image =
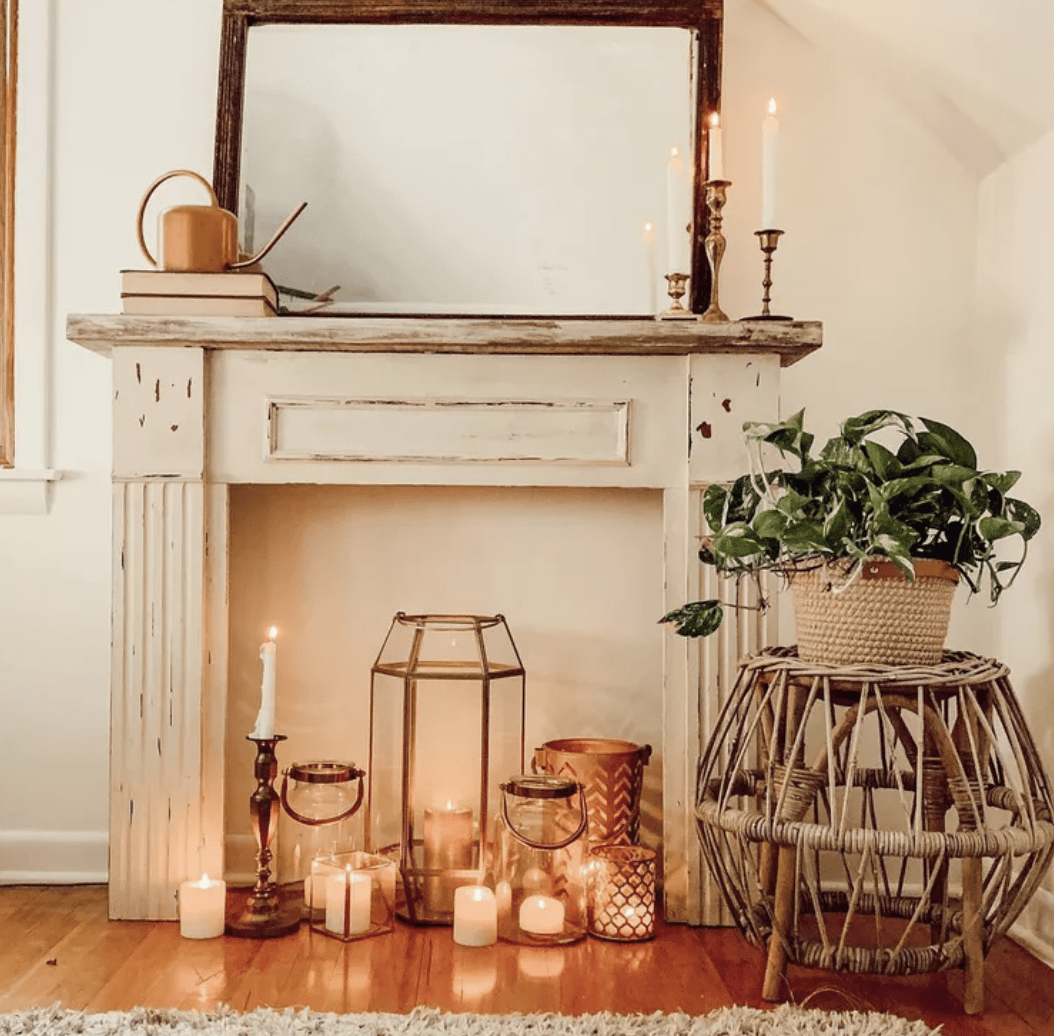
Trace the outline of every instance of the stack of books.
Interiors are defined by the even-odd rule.
[[[121,274],[121,295],[124,314],[182,316],[236,316],[269,317],[279,315],[278,291],[273,281],[263,272],[240,272],[206,273],[162,271],[124,270]]]

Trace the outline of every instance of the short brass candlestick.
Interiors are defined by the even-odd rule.
[[[277,774],[276,744],[287,739],[283,734],[264,738],[250,735],[246,738],[256,745],[256,756],[254,769],[257,785],[250,799],[250,812],[253,830],[257,845],[257,879],[242,916],[226,925],[227,935],[258,939],[279,937],[294,932],[300,924],[301,910],[299,901],[283,905],[280,901],[278,887],[272,877],[271,866],[273,855],[270,845],[277,826],[280,808],[280,797],[274,787],[274,779]]]
[[[657,315],[656,319],[660,320],[681,319],[696,319],[695,314],[685,308],[681,301],[686,291],[686,286],[690,275],[683,273],[670,273],[664,276],[668,283],[668,294],[672,301],[670,307],[665,311]]]
[[[710,214],[709,231],[704,241],[704,246],[711,268],[710,298],[708,308],[699,318],[700,322],[713,323],[728,323],[729,319],[719,305],[719,278],[720,266],[726,247],[726,240],[721,231],[723,219],[722,212],[727,196],[727,189],[731,184],[730,180],[708,180],[704,185],[706,204]]]
[[[759,239],[761,249],[764,254],[763,304],[761,314],[746,319],[753,320],[788,321],[794,319],[788,316],[774,315],[770,313],[771,288],[773,283],[771,274],[772,264],[772,257],[778,245],[779,237],[783,234],[783,230],[773,229],[758,230],[754,233]]]

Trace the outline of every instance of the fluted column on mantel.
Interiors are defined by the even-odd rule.
[[[114,355],[113,588],[111,679],[110,917],[115,918],[175,918],[177,885],[209,868],[216,875],[222,868],[221,846],[204,840],[202,710],[204,681],[206,593],[205,576],[206,517],[204,476],[205,406],[203,349],[128,348]]]

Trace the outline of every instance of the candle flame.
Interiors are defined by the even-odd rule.
[[[718,128],[720,124],[720,117],[718,112],[712,112],[709,118],[709,123],[712,128]]]
[[[768,103],[768,110],[769,114],[775,114],[777,110],[776,100],[773,96]]]
[[[653,227],[652,223],[649,221],[644,222],[644,232],[648,232],[652,231]]]
[[[677,145],[672,145],[670,151],[671,157],[679,157],[679,149]]]
[[[277,626],[271,626],[268,631],[268,637],[272,642],[276,640],[277,634]]]
[[[207,873],[203,873],[199,882],[202,887],[207,887],[209,883],[209,879]]]

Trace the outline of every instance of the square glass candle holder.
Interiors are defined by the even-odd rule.
[[[390,932],[394,928],[395,905],[396,865],[391,859],[359,851],[355,851],[314,858],[304,897],[309,909],[310,928],[323,934],[346,942]]]
[[[643,846],[599,845],[592,849],[588,866],[588,925],[590,934],[606,939],[626,942],[647,940],[654,936],[656,909],[656,852]]]

